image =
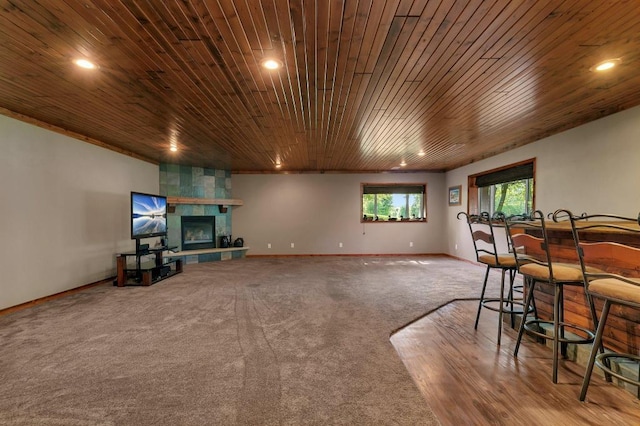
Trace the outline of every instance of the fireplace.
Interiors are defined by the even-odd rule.
[[[215,216],[182,216],[181,218],[182,250],[191,250],[212,248],[216,248],[215,237]]]

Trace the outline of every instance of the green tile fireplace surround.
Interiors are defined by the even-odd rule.
[[[198,250],[182,252],[181,241],[181,216],[215,216],[215,237],[216,247],[220,246],[220,236],[233,235],[231,208],[224,209],[220,208],[222,200],[231,200],[231,173],[227,170],[212,169],[161,163],[159,177],[160,194],[172,198],[181,198],[180,203],[172,204],[169,199],[169,211],[167,221],[169,246],[178,246],[184,263],[198,263],[231,259],[245,256],[247,248],[237,249]]]

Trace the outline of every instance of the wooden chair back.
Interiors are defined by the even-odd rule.
[[[635,218],[606,214],[599,214],[575,216],[569,210],[559,210],[554,214],[564,214],[570,217],[573,239],[585,279],[585,285],[587,289],[590,281],[605,278],[615,278],[638,286],[636,279],[640,277],[640,216]]]
[[[492,256],[495,260],[496,265],[500,265],[494,227],[495,223],[502,223],[501,218],[492,218],[487,212],[483,212],[478,215],[470,215],[465,212],[460,212],[457,216],[458,220],[464,218],[467,222],[472,239],[476,256],[478,262],[481,262],[480,257],[487,255]]]

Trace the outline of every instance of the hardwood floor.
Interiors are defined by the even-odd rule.
[[[491,424],[498,425],[530,424],[549,425],[640,425],[640,401],[629,392],[606,382],[594,373],[585,404],[577,400],[585,368],[571,361],[560,362],[558,385],[551,382],[551,350],[530,340],[523,340],[518,357],[514,359],[513,352],[517,332],[508,327],[504,327],[501,347],[496,346],[497,328],[497,314],[483,310],[478,330],[472,329],[478,302],[472,301],[456,301],[445,306],[394,334],[391,341],[430,406],[443,425]]]

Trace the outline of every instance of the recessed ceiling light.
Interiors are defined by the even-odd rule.
[[[281,168],[281,164],[280,163],[276,163],[275,166],[277,168]]]
[[[274,59],[266,59],[262,61],[262,66],[267,69],[271,70],[275,70],[281,68],[283,65],[281,61]]]
[[[597,64],[593,67],[592,68],[593,71],[604,71],[609,70],[613,68],[620,63],[620,59],[615,58],[617,59],[609,59],[605,61],[601,62]]]
[[[418,156],[425,156],[425,152],[424,151],[420,151],[418,154]]]
[[[401,167],[404,167],[408,164],[404,161],[402,161],[400,164]]]
[[[175,152],[178,150],[177,146],[175,145],[171,145],[170,147],[170,151]]]
[[[78,66],[87,69],[95,69],[96,67],[96,65],[89,61],[85,59],[77,59],[73,62]]]

